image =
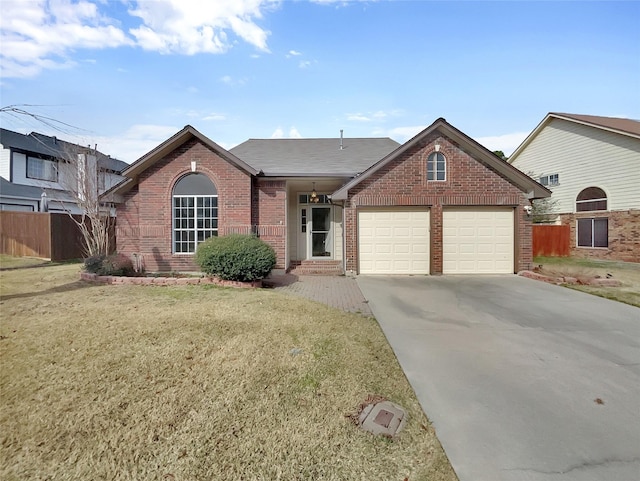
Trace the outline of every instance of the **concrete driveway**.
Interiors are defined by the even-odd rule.
[[[359,276],[357,282],[398,358],[461,481],[540,480],[587,480],[640,481],[640,309],[575,291],[516,276],[375,277]]]

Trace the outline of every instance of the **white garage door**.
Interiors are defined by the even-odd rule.
[[[443,274],[478,273],[482,274],[505,273],[514,273],[514,208],[479,208],[443,208]]]
[[[359,240],[359,270],[361,274],[429,274],[429,213],[428,209],[392,208],[372,210],[363,210],[358,212]]]

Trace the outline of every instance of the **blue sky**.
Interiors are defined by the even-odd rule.
[[[29,104],[28,110],[77,127],[58,132],[27,117],[1,114],[2,127],[26,133],[34,130],[90,145],[130,163],[189,123],[227,149],[249,138],[294,137],[337,137],[341,128],[347,137],[388,136],[403,143],[440,116],[492,150],[512,151],[549,111],[640,118],[640,1],[614,2],[428,1],[130,0],[4,0],[0,1],[1,106]]]

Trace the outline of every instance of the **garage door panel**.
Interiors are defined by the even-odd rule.
[[[514,262],[514,212],[512,208],[487,207],[447,208],[443,210],[443,274],[461,273],[512,273]]]
[[[378,210],[363,210],[358,213],[359,268],[361,274],[429,274],[429,211],[425,209],[405,208],[382,208]]]

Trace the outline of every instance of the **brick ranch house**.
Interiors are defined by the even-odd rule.
[[[285,139],[251,139],[227,151],[189,125],[122,171],[126,179],[106,194],[117,204],[117,248],[120,253],[143,258],[147,271],[196,271],[192,258],[198,243],[211,236],[233,233],[254,233],[274,247],[277,254],[277,269],[295,269],[299,272],[326,272],[380,274],[512,273],[532,267],[530,200],[550,196],[547,189],[440,118],[402,146],[388,138]]]

